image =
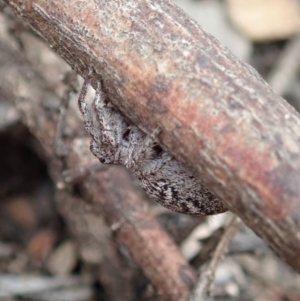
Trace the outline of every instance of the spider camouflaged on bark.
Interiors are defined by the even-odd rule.
[[[86,129],[92,138],[91,145],[91,152],[104,164],[122,164],[132,172],[137,178],[140,184],[145,190],[149,196],[165,207],[171,210],[187,214],[200,215],[209,215],[221,213],[227,211],[227,208],[206,189],[201,182],[194,177],[185,167],[158,144],[155,139],[160,130],[157,130],[150,136],[146,134],[136,126],[127,122],[123,116],[103,95],[100,81],[98,82],[95,96],[93,101],[88,102],[86,96],[89,83],[89,75],[83,85],[78,101],[79,107],[83,117]]]

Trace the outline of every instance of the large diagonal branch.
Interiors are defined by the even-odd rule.
[[[149,133],[159,125],[162,130],[160,141],[175,157],[185,163],[234,212],[272,247],[281,257],[298,271],[300,271],[299,251],[300,247],[299,226],[300,222],[300,117],[283,99],[276,95],[252,68],[233,57],[229,51],[203,30],[182,11],[166,0],[92,0],[88,1],[34,0],[6,0],[36,31],[40,33],[57,52],[82,76],[86,76],[89,66],[93,66],[99,78],[103,79],[106,92],[114,104],[134,122]]]

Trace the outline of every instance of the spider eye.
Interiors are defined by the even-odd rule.
[[[105,163],[105,157],[104,159],[103,157],[98,160],[103,164]]]
[[[127,129],[123,134],[123,138],[125,141],[129,141],[129,136],[131,129],[132,128],[127,128]]]
[[[162,155],[163,151],[162,147],[160,145],[156,144],[152,147],[153,152],[151,158],[152,159],[156,159],[160,157]]]

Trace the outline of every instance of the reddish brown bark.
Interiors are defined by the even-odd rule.
[[[271,246],[275,252],[299,272],[300,270],[299,250],[300,246],[299,228],[300,212],[300,116],[262,80],[252,68],[233,57],[229,51],[203,30],[183,12],[174,5],[165,0],[75,1],[41,0],[6,0],[24,19],[28,21],[67,62],[83,76],[88,73],[88,66],[92,65],[103,80],[105,89],[113,102],[130,118],[149,133],[159,125],[163,129],[159,140],[175,156],[190,167],[207,184],[208,188],[226,203],[239,217]]]

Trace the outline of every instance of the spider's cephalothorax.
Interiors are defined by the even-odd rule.
[[[86,96],[89,80],[87,79],[84,83],[79,98],[79,107],[85,123],[86,129],[92,138],[91,145],[91,152],[104,164],[122,164],[132,172],[137,178],[142,187],[146,190],[147,194],[165,207],[178,212],[196,215],[210,215],[224,212],[228,209],[207,190],[199,180],[195,179],[193,175],[178,161],[160,146],[155,140],[159,130],[155,131],[151,136],[147,135],[135,125],[128,123],[120,112],[109,102],[105,98],[101,90],[101,83],[98,82],[95,98],[92,102],[88,102]]]

